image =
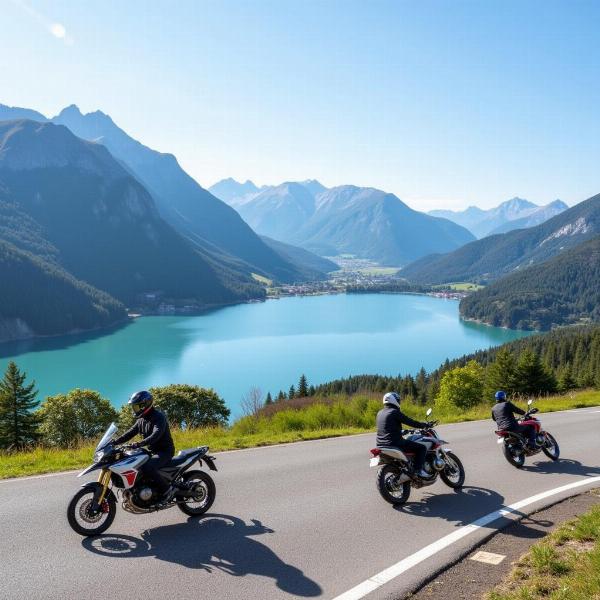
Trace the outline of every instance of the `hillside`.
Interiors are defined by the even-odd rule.
[[[6,241],[0,240],[0,280],[2,284],[2,292],[0,296],[0,341],[20,339],[41,335],[52,335],[81,330],[86,330],[110,326],[126,319],[126,312],[124,306],[113,298],[89,285],[77,280],[62,268],[30,253],[19,249]]]
[[[600,194],[580,203],[539,225],[525,230],[516,230],[504,234],[491,236],[468,244],[450,253],[427,256],[408,265],[400,274],[412,282],[434,284],[462,281],[486,282],[491,281],[514,271],[549,259],[567,249],[582,243],[600,233]]]
[[[519,329],[533,329],[544,330],[560,325],[600,321],[600,235],[591,240],[573,248],[543,263],[504,277],[487,287],[463,299],[460,305],[460,312],[463,317],[485,322],[493,325]]]
[[[327,273],[339,270],[339,266],[332,261],[317,255],[300,247],[284,243],[262,235],[263,241],[284,256],[288,256],[296,264],[306,272],[306,278],[317,280],[325,278]]]
[[[131,305],[140,301],[140,297],[150,292],[170,301],[208,305],[228,303],[252,297],[262,297],[264,292],[247,276],[226,265],[215,255],[199,250],[182,237],[161,218],[148,191],[117,162],[103,145],[82,141],[61,125],[30,121],[0,122],[0,187],[3,191],[5,206],[18,206],[18,213],[31,221],[43,234],[43,241],[30,240],[27,250],[34,250],[32,243],[41,243],[60,265],[75,277],[81,279]]]

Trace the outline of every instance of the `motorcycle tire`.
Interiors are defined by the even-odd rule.
[[[516,456],[512,453],[508,445],[505,443],[503,446],[503,452],[506,459],[511,465],[519,469],[523,467],[525,463],[525,456],[524,452],[522,452]]]
[[[401,470],[397,465],[389,464],[380,468],[377,475],[376,484],[378,490],[383,499],[387,502],[393,505],[400,505],[406,503],[410,495],[411,485],[409,481],[401,483],[399,488],[392,491],[390,488],[390,479],[401,474]]]
[[[206,472],[199,470],[193,470],[184,474],[183,478],[184,482],[195,481],[199,480],[203,485],[205,495],[200,506],[194,507],[188,506],[187,502],[194,502],[194,498],[178,497],[178,508],[184,513],[190,516],[199,516],[207,512],[214,502],[216,495],[216,487],[212,478]]]
[[[69,504],[67,510],[67,517],[70,527],[77,533],[85,537],[100,535],[110,527],[116,515],[116,501],[114,496],[110,490],[102,503],[108,508],[103,514],[107,515],[104,520],[98,521],[100,524],[96,527],[85,527],[80,524],[77,519],[78,515],[84,522],[88,518],[90,523],[93,523],[96,517],[87,517],[84,514],[85,510],[84,505],[92,500],[95,492],[96,486],[100,488],[100,484],[87,485],[74,495]],[[81,506],[77,509],[78,505],[84,496],[89,496],[89,499],[83,501]]]
[[[546,442],[542,448],[542,450],[547,457],[554,461],[558,461],[560,454],[560,449],[558,444],[553,436],[545,431]],[[552,451],[546,446],[549,441],[550,445],[554,450]]]
[[[455,481],[448,475],[447,470],[450,468],[447,466],[440,472],[440,476],[443,482],[448,486],[453,489],[460,489],[464,485],[465,477],[465,471],[461,461],[453,452],[447,452],[446,454],[452,461],[456,466],[458,470],[458,477]]]

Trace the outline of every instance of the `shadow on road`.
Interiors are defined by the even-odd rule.
[[[531,465],[525,465],[520,470],[537,473],[548,474],[567,474],[585,476],[596,476],[600,475],[600,467],[594,466],[587,466],[576,460],[570,459],[560,459],[555,462],[549,459],[536,462]]]
[[[465,486],[460,490],[445,494],[432,494],[426,493],[420,500],[395,507],[398,512],[421,517],[442,518],[459,526],[469,524],[481,517],[504,507],[504,497],[496,491],[474,486]],[[537,538],[546,535],[537,530],[527,528],[527,524],[535,524],[540,527],[550,527],[552,522],[536,519],[532,516],[528,516],[523,513],[516,512],[522,519],[523,527],[518,529],[518,537]]]
[[[146,530],[140,538],[116,534],[107,534],[83,540],[82,544],[87,550],[107,557],[124,558],[152,557],[193,569],[201,569],[208,573],[219,571],[233,576],[258,575],[274,579],[278,588],[287,593],[303,597],[319,596],[322,590],[318,584],[304,575],[301,570],[284,562],[267,546],[250,537],[274,532],[256,519],[247,525],[242,519],[228,515],[213,514],[199,520],[191,518],[185,523],[162,526]]]

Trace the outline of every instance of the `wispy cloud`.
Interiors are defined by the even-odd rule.
[[[12,0],[13,3],[27,13],[31,17],[42,25],[47,32],[57,39],[62,41],[68,45],[73,45],[74,41],[72,37],[68,33],[65,26],[62,23],[56,22],[46,16],[22,0]]]

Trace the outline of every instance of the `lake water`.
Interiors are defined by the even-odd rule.
[[[310,383],[316,384],[336,378],[366,373],[396,375],[416,372],[423,366],[430,371],[445,360],[522,337],[524,333],[464,322],[459,319],[457,301],[414,295],[376,294],[340,295],[294,297],[229,307],[200,316],[143,317],[110,333],[67,336],[0,345],[0,369],[12,359],[36,381],[41,398],[77,387],[96,389],[118,407],[136,390],[171,383],[189,383],[214,388],[225,400],[234,415],[239,415],[240,398],[254,385],[275,395],[280,389],[287,390],[305,373]]]

